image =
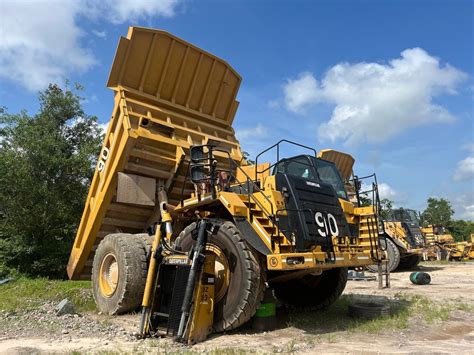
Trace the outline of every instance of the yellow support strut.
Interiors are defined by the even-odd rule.
[[[166,233],[166,237],[168,240],[171,238],[172,230],[171,224],[172,220],[171,215],[163,209],[161,211],[161,223],[157,226],[152,244],[150,262],[148,269],[144,293],[142,303],[142,313],[139,334],[143,337],[149,334],[149,321],[151,313],[152,302],[157,268],[157,263],[155,255],[163,237],[161,229],[162,223],[165,223]]]

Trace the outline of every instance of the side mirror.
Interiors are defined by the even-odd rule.
[[[191,166],[190,171],[191,175],[191,179],[193,183],[198,183],[209,178],[209,174],[206,170],[205,166],[199,165],[194,165],[196,166]]]
[[[204,147],[202,146],[191,146],[190,150],[190,154],[191,162],[196,164],[197,163],[201,163],[205,160],[207,160],[207,154],[204,153]]]

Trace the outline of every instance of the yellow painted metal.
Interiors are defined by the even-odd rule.
[[[219,191],[217,200],[213,200],[210,194],[195,197],[193,184],[185,180],[188,165],[183,162],[191,145],[212,143],[227,151],[236,163],[244,162],[239,144],[231,126],[238,104],[236,97],[241,77],[224,61],[164,31],[134,27],[130,29],[126,39],[121,37],[107,85],[115,91],[113,114],[106,135],[97,169],[92,182],[84,211],[68,264],[68,274],[70,278],[85,278],[89,276],[95,247],[105,235],[119,231],[133,233],[141,232],[160,217],[157,207],[125,204],[116,202],[117,178],[118,171],[155,179],[157,183],[162,182],[170,204],[177,206],[175,212],[199,210],[205,214],[209,212],[207,205],[221,204],[234,216],[248,217],[253,228],[274,255],[289,255],[294,252],[294,244],[279,231],[275,219],[285,205],[283,195],[276,190],[275,177],[270,175],[267,162],[258,167],[258,171],[267,170],[255,177],[254,166],[244,167],[243,171],[252,178],[259,180],[262,191],[254,191],[251,196]],[[364,239],[367,234],[362,234],[359,244],[351,244],[346,236],[335,241],[336,256],[342,259],[333,264],[320,259],[322,252],[317,247],[313,252],[312,267],[325,268],[344,266],[358,266],[370,263],[366,257],[375,246]],[[350,155],[332,150],[323,150],[319,156],[336,164],[344,178],[349,177],[354,160]],[[360,224],[361,231],[375,212],[368,208],[356,208],[345,200],[341,204],[349,223]],[[227,154],[216,152],[216,159],[220,162],[225,161]],[[237,169],[236,175],[243,180],[247,180],[241,169]]]
[[[114,254],[110,253],[103,258],[100,266],[99,273],[99,287],[100,291],[104,297],[108,298],[112,296],[115,292],[118,283],[119,275],[118,263]]]
[[[464,241],[462,242],[451,243],[445,244],[445,248],[449,251],[448,258],[451,260],[460,260],[469,259],[470,253],[472,247],[472,243]]]
[[[276,190],[276,179],[274,175],[273,175],[266,177],[263,181],[263,187],[264,191]]]
[[[319,159],[320,158],[334,163],[339,171],[343,180],[343,181],[347,181],[351,177],[354,163],[355,161],[353,157],[350,154],[330,149],[319,150],[318,155]]]
[[[472,248],[472,244],[468,242],[455,242],[454,238],[443,225],[430,225],[429,226],[420,228],[426,242],[425,258],[429,260],[432,259],[439,259],[443,254],[449,259],[454,259],[461,260],[469,257]]]
[[[468,259],[474,259],[474,233],[472,234],[470,234],[471,241],[470,243],[471,247],[470,247],[468,255]]]
[[[436,225],[429,225],[429,226],[421,228],[421,231],[425,238],[427,244],[440,243],[442,244],[447,243],[454,243],[454,239],[452,235],[446,232],[446,228],[444,226]]]
[[[397,240],[400,244],[397,245],[403,244],[404,248],[406,252],[410,247],[407,238],[408,237],[406,232],[401,223],[402,222],[394,221],[384,221],[384,227],[385,231],[392,239]]]
[[[212,122],[225,128],[231,125],[238,105],[235,99],[242,79],[237,72],[223,60],[169,33],[160,30],[137,27],[130,27],[126,38],[121,38],[117,50],[108,81],[107,86],[115,90],[121,87],[142,100],[148,100],[160,106],[169,108],[173,111],[178,110],[202,119]]]
[[[253,181],[258,181],[256,180],[264,181],[266,177],[270,176],[270,163],[263,163],[258,165],[256,170],[255,165],[241,166],[241,169],[236,171],[236,180],[241,182],[245,182],[249,178]]]
[[[336,261],[332,263],[326,262],[327,253],[323,252],[306,252],[304,253],[290,253],[272,254],[267,256],[267,264],[268,270],[277,271],[284,271],[310,269],[318,269],[325,270],[338,267],[355,267],[369,265],[373,264],[370,253],[356,252],[352,253],[348,252],[335,252]]]
[[[209,280],[214,273],[216,258],[213,254],[207,254],[203,266],[203,273],[197,285],[194,303],[194,309],[192,313],[188,334],[186,335],[188,346],[205,340],[212,331],[213,320],[214,316],[214,304],[219,301],[219,295],[215,284]],[[229,270],[228,265],[225,267]]]
[[[237,194],[229,192],[220,192],[218,196],[219,199],[222,203],[225,208],[230,212],[232,216],[241,216],[248,217],[249,213],[249,209],[244,203],[241,198]]]
[[[70,279],[89,278],[95,249],[104,236],[117,231],[135,233],[142,232],[160,216],[153,207],[118,203],[116,199],[117,173],[123,172],[164,181],[170,204],[177,204],[183,191],[185,198],[190,197],[194,189],[190,182],[185,182],[187,166],[183,161],[191,145],[213,143],[228,151],[235,161],[240,162],[243,156],[231,125],[238,105],[236,98],[241,78],[226,62],[164,31],[131,27],[126,38],[121,37],[107,85],[115,91],[114,107],[97,166],[70,256],[67,269]]]
[[[214,275],[215,279],[214,289],[215,291],[215,302],[219,302],[225,295],[227,291],[228,287],[230,283],[230,269],[229,262],[225,254],[219,247],[212,243],[206,243],[206,262],[212,262],[212,268],[206,272]],[[206,269],[206,266],[203,268]]]
[[[151,295],[153,291],[154,279],[156,273],[156,269],[157,265],[156,262],[156,258],[152,257],[151,256],[150,261],[148,268],[147,276],[143,298],[142,303],[142,307],[149,307],[151,304]],[[154,255],[158,247],[161,242],[162,236],[161,228],[156,228],[156,230],[153,241],[151,249],[151,255]]]

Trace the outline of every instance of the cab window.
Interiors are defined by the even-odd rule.
[[[347,192],[346,191],[341,177],[335,165],[334,164],[321,159],[313,158],[316,168],[319,177],[321,181],[329,184],[333,187],[339,197],[343,199],[348,200]]]
[[[314,170],[309,161],[306,157],[298,157],[293,159],[282,161],[278,164],[276,169],[276,173],[283,173],[294,176],[310,180],[315,180]]]

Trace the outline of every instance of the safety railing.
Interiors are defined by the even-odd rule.
[[[212,145],[212,150],[223,153],[227,155],[229,166],[228,170],[221,167],[215,169],[218,172],[226,172],[233,179],[233,187],[240,187],[242,192],[243,186],[245,183],[246,189],[247,201],[255,203],[270,222],[274,228],[272,228],[271,239],[273,239],[274,233],[277,227],[275,223],[275,215],[272,202],[256,182],[250,178],[250,177],[232,157],[227,150],[219,149]],[[187,160],[188,166],[185,178],[185,182],[183,185],[181,193],[181,204],[184,200],[184,188],[189,177],[189,173],[191,164],[191,160]],[[268,203],[270,210],[267,209],[254,195],[254,193],[259,193]],[[208,179],[211,183],[210,187],[211,191],[216,191],[217,185],[216,187],[214,176]],[[238,180],[235,171],[238,171],[245,177],[245,181]],[[250,210],[250,216],[253,221],[253,213],[251,208]],[[204,147],[210,145],[202,145]]]
[[[361,177],[355,176],[349,181],[354,188],[355,192],[351,193],[348,193],[349,197],[356,197],[358,207],[362,207],[362,196],[371,201],[369,206],[372,206],[374,211],[373,217],[367,217],[367,223],[372,260],[380,260],[380,256],[379,251],[386,251],[386,243],[380,243],[380,240],[385,240],[386,233],[383,221],[380,217],[381,205],[376,174],[375,173]],[[364,181],[370,181],[369,188],[362,189]]]
[[[261,152],[256,156],[255,163],[255,175],[257,178],[258,174],[262,174],[269,170],[270,170],[280,162],[280,146],[284,143],[285,143],[309,150],[314,153],[314,156],[317,157],[317,152],[315,149],[298,143],[284,139],[281,140],[268,148],[267,148]],[[264,154],[271,151],[276,149],[276,158],[275,163],[262,170],[258,170],[258,159]]]

